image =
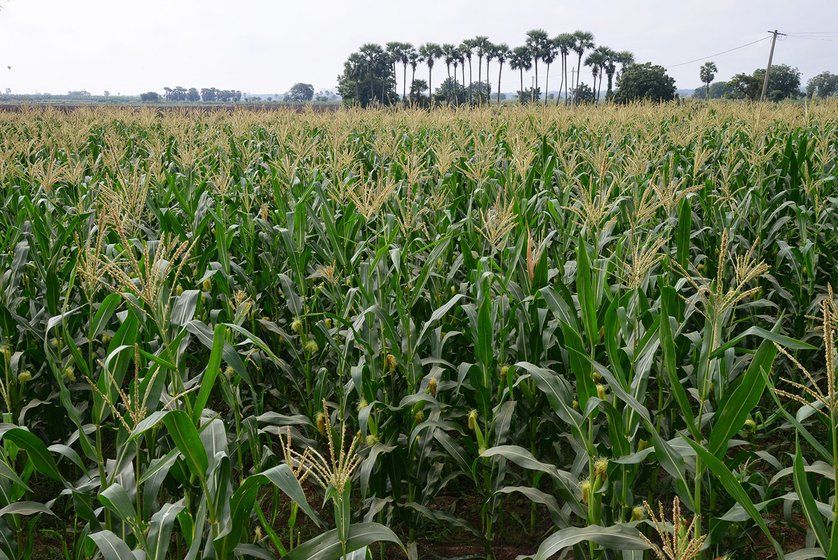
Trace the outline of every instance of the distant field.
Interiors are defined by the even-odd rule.
[[[834,340],[838,270],[838,102],[776,105],[690,102],[659,106],[359,111],[317,105],[298,112],[275,104],[121,107],[0,105],[0,411],[0,550],[6,558],[326,558],[468,557],[545,559],[561,551],[574,558],[654,557],[650,548],[674,521],[683,558],[768,557],[808,547],[813,558],[837,545],[838,402]]]

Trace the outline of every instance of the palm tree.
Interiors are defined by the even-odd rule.
[[[421,46],[419,51],[421,55],[428,67],[429,73],[428,88],[431,107],[433,104],[432,75],[432,70],[436,59],[441,58],[441,48],[438,44],[432,43],[426,43]]]
[[[616,70],[616,64],[618,63],[617,56],[618,53],[607,47],[600,47],[604,58],[602,69],[605,73],[607,77],[607,87],[606,100],[610,100],[613,94],[613,80]]]
[[[376,68],[384,64],[390,65],[388,55],[380,45],[372,43],[362,45],[359,50],[367,76],[370,89],[370,100],[375,99],[374,85],[375,81],[373,77],[376,73]],[[380,101],[385,102],[383,90],[386,85],[386,79],[382,85],[382,93]]]
[[[529,49],[534,62],[535,78],[535,87],[539,86],[538,75],[538,60],[544,56],[546,50],[546,46],[549,40],[546,31],[539,29],[527,31],[526,45]],[[535,88],[533,88],[533,96],[535,93]]]
[[[486,89],[487,97],[487,103],[490,102],[490,81],[489,64],[491,59],[495,57],[495,45],[488,41],[486,48],[485,54],[486,60],[486,65],[487,91]]]
[[[605,53],[600,46],[592,52],[586,57],[584,62],[585,66],[590,66],[593,77],[593,86],[595,101],[599,102],[599,89],[597,79],[601,82],[602,70],[606,60]]]
[[[466,84],[465,77],[465,57],[461,47],[457,47],[457,59],[461,69],[462,77],[461,83],[465,89]]]
[[[528,71],[531,67],[532,58],[529,49],[525,46],[519,46],[514,49],[510,58],[510,64],[511,68],[520,70],[520,82],[519,101],[524,104],[524,92],[523,73],[526,69]]]
[[[411,47],[411,48],[407,54],[408,58],[410,64],[412,69],[411,88],[411,96],[410,101],[413,102],[413,93],[415,78],[416,69],[419,63],[423,61],[423,58],[420,54],[415,48]]]
[[[616,61],[621,65],[620,71],[617,76],[618,78],[625,70],[627,66],[633,64],[635,60],[633,53],[629,51],[618,51],[615,56]]]
[[[715,78],[715,74],[718,70],[714,62],[708,61],[701,66],[700,71],[700,77],[701,81],[705,84],[706,88],[706,99],[709,100],[709,92],[710,84],[713,80]]]
[[[397,74],[396,66],[402,57],[402,48],[403,43],[399,42],[388,42],[385,46],[387,55],[391,64],[392,72],[395,81]]]
[[[406,76],[407,66],[410,61],[410,53],[414,50],[412,44],[408,43],[402,43],[401,46],[400,61],[403,66],[403,96],[402,101],[406,102],[407,98],[406,93],[406,82],[407,84]]]
[[[567,57],[575,42],[574,34],[566,33],[561,33],[554,40],[554,45],[561,55],[562,71],[562,84],[564,87],[565,99],[566,103],[569,102],[568,93],[567,68]],[[558,106],[561,100],[561,93],[557,99],[556,105]],[[559,90],[561,91],[562,87],[560,86]]]
[[[575,92],[579,85],[582,57],[585,51],[592,48],[594,45],[594,37],[592,33],[579,30],[573,33],[574,39],[575,39],[572,48],[578,55],[576,82],[574,89]],[[574,106],[576,103],[576,99],[574,99]]]
[[[471,84],[473,80],[472,75],[472,55],[474,47],[474,43],[472,39],[467,39],[462,41],[459,47],[460,51],[464,57],[468,61],[469,73],[469,84]],[[463,66],[463,81],[465,86],[465,79],[464,74],[465,70],[465,66]],[[471,89],[469,86],[469,102],[471,102]]]
[[[475,53],[478,57],[478,82],[482,81],[482,60],[485,55],[488,48],[490,44],[488,37],[482,36],[476,36],[472,41]]]
[[[446,64],[447,70],[447,74],[450,81],[451,75],[451,66],[454,61],[455,53],[455,46],[452,44],[446,44],[441,44],[440,51],[444,60]],[[447,88],[447,99],[448,103],[452,102],[450,96],[451,92],[450,88]],[[456,68],[455,71],[456,74]]]
[[[546,63],[545,83],[544,104],[546,107],[547,101],[547,97],[549,93],[549,78],[550,66],[554,61],[558,52],[553,40],[547,39],[542,54],[542,60]]]
[[[414,76],[416,72],[416,66],[413,66],[413,56],[419,57],[419,55],[410,43],[402,43],[402,101],[407,103],[407,65],[410,64],[413,68]],[[412,84],[412,77],[411,82]]]
[[[498,84],[497,93],[497,104],[500,105],[501,81],[502,70],[505,62],[510,56],[511,52],[507,44],[503,43],[499,43],[501,44],[495,45],[494,54],[499,64]]]

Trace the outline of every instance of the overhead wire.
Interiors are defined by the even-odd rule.
[[[694,63],[709,59],[710,58],[718,56],[732,52],[764,41],[770,38],[770,35],[769,35],[748,43],[734,47],[730,49],[702,57],[696,59],[667,66],[665,68],[669,69]]]

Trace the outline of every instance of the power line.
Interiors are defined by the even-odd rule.
[[[789,37],[796,39],[813,40],[817,41],[832,42],[838,42],[838,35],[822,35],[815,37],[807,36],[803,35],[789,34]]]
[[[771,34],[762,38],[736,47],[720,52],[708,55],[703,57],[688,61],[672,65],[665,67],[668,69],[695,63],[696,62],[700,62],[708,59],[714,57],[729,53],[752,45],[756,44],[771,38]]]

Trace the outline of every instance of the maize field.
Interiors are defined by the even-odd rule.
[[[838,558],[838,404],[835,335],[838,313],[838,102],[810,104],[699,103],[568,108],[510,107],[457,110],[342,110],[335,113],[24,108],[0,114],[0,412],[0,558],[141,559],[587,558],[591,559]]]

